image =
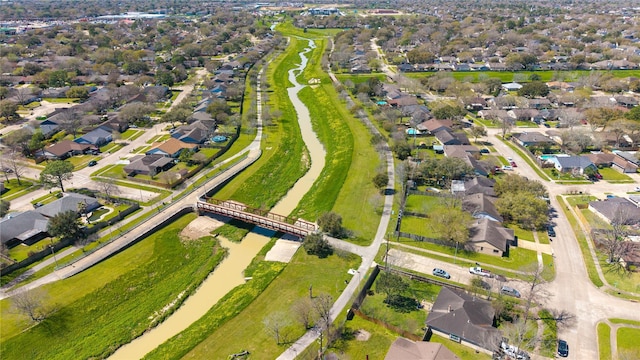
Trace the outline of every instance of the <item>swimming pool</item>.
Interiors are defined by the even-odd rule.
[[[545,160],[545,161],[556,157],[556,155],[541,155],[539,156],[541,160]]]

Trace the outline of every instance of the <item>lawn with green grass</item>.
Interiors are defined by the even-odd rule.
[[[640,339],[640,329],[636,328],[622,327],[617,329],[617,346],[618,354],[620,358],[631,359],[638,359],[640,355],[640,348],[638,345],[638,339]]]
[[[21,244],[12,248],[8,250],[8,256],[12,259],[18,262],[23,260],[29,257],[32,253],[36,253],[41,251],[47,247],[51,243],[52,239],[50,238],[45,238],[29,246]]]
[[[538,314],[543,323],[543,330],[541,342],[540,347],[540,353],[544,356],[550,358],[554,356],[556,352],[557,348],[557,323],[552,314],[548,310],[544,309],[540,310]]]
[[[640,326],[640,321],[626,319],[616,318],[613,318],[609,319],[610,322],[616,324],[626,324],[631,325]]]
[[[16,198],[24,195],[39,188],[39,186],[33,186],[33,182],[21,179],[19,185],[17,179],[9,179],[7,182],[6,179],[3,183],[5,189],[0,196],[0,199],[7,201],[10,201]]]
[[[424,335],[424,322],[428,314],[428,309],[414,307],[410,310],[406,309],[399,311],[384,302],[388,295],[381,292],[374,291],[373,295],[367,295],[360,309],[366,315],[397,327],[403,330],[418,336]],[[403,277],[403,279],[408,286],[408,289],[400,295],[415,300],[417,304],[424,300],[432,304],[441,290],[441,286],[434,285]],[[372,291],[376,289],[376,284],[380,279],[379,275],[372,287]]]
[[[69,104],[77,102],[81,99],[77,98],[44,98],[41,100],[51,103],[65,103]]]
[[[145,131],[136,129],[127,129],[126,131],[121,134],[121,136],[122,140],[131,141],[135,140],[141,136],[145,133]]]
[[[101,147],[100,148],[100,152],[110,154],[119,150],[123,147],[124,147],[124,145],[120,143],[111,142]]]
[[[119,344],[127,343],[168,316],[201,282],[223,258],[225,253],[211,236],[185,242],[179,239],[178,234],[196,215],[190,214],[182,217],[164,229],[135,244],[125,252],[118,254],[71,278],[41,287],[50,295],[49,303],[57,305],[57,310],[45,321],[33,326],[23,321],[23,317],[9,311],[10,299],[0,302],[3,325],[0,330],[3,340],[0,346],[4,358],[35,358],[58,359],[104,357],[113,352]],[[167,307],[172,301],[176,304]]]
[[[607,181],[611,183],[634,183],[635,181],[627,175],[618,171],[617,171],[612,168],[601,168],[597,171],[603,176],[603,180]]]
[[[599,360],[611,360],[612,356],[611,339],[610,340],[611,333],[611,329],[609,325],[602,322],[597,325],[598,346],[599,356]]]

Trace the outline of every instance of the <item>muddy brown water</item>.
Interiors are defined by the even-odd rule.
[[[205,280],[197,290],[170,316],[165,321],[128,344],[121,347],[109,358],[116,360],[121,359],[126,360],[139,359],[175,335],[186,329],[190,325],[201,317],[221,298],[234,288],[245,282],[243,272],[257,254],[269,242],[271,231],[267,235],[257,232],[251,232],[239,243],[233,243],[221,238],[221,245],[229,249],[229,255]],[[309,152],[311,163],[310,169],[295,184],[271,211],[275,213],[285,215],[291,213],[319,176],[325,164],[326,151],[313,131],[309,111],[299,98],[297,93],[305,86],[298,83],[296,77],[306,67],[308,60],[304,55],[316,46],[313,42],[309,40],[309,47],[300,53],[301,61],[298,67],[289,71],[289,79],[295,86],[288,89],[289,96],[297,113],[302,136]]]

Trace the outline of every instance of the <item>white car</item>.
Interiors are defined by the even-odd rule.
[[[502,170],[509,170],[509,171],[513,170],[513,167],[509,165],[504,165],[503,167],[502,165]]]

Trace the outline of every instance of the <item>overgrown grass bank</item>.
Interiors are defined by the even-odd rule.
[[[0,346],[3,358],[12,359],[32,358],[42,359],[101,358],[110,354],[121,345],[127,343],[170,315],[224,257],[226,253],[211,236],[196,240],[180,241],[178,234],[196,215],[190,214],[182,217],[167,227],[134,245],[125,252],[118,254],[88,270],[66,280],[60,281],[43,287],[50,297],[48,303],[58,309],[46,320],[34,326],[24,321],[24,317],[10,311],[10,299],[0,302],[2,325],[0,332],[3,340]]]

